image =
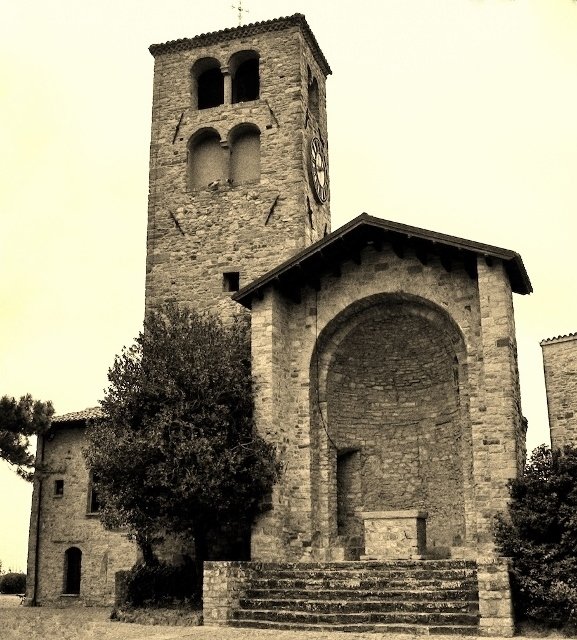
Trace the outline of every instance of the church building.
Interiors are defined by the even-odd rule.
[[[170,301],[217,312],[226,320],[239,313],[250,313],[256,428],[276,448],[284,470],[273,491],[271,508],[253,524],[250,562],[206,562],[204,588],[205,623],[282,628],[327,628],[447,632],[511,635],[513,631],[507,562],[499,558],[493,543],[493,517],[507,508],[507,481],[521,473],[525,458],[525,423],[521,410],[512,296],[530,294],[532,287],[519,254],[512,251],[363,214],[331,232],[329,164],[325,84],[331,69],[303,15],[295,15],[150,46],[155,61],[152,122],[146,277],[146,310]],[[57,417],[49,435],[39,439],[41,470],[35,481],[30,533],[28,600],[36,604],[63,603],[104,604],[114,600],[114,574],[135,562],[136,548],[121,533],[102,529],[81,451],[85,423],[98,409]],[[393,608],[383,595],[384,583],[423,581],[424,602]],[[329,608],[332,588],[338,590],[341,608]],[[324,594],[314,606],[307,603],[320,584]],[[289,603],[286,592],[302,593]],[[274,585],[284,585],[274,600]]]

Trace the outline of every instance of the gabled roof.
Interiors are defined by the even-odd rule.
[[[254,297],[260,297],[265,287],[276,286],[291,298],[298,300],[302,286],[320,287],[320,275],[327,273],[340,274],[340,264],[351,259],[361,264],[360,251],[369,244],[378,248],[388,242],[399,257],[403,257],[406,248],[411,247],[423,265],[433,256],[438,256],[444,268],[449,271],[458,265],[465,269],[471,277],[476,277],[477,256],[482,256],[489,262],[502,259],[514,293],[527,294],[532,293],[532,287],[520,255],[515,252],[497,247],[374,217],[364,213],[295,255],[237,292],[232,298],[249,309]]]
[[[76,412],[72,412],[59,416],[55,416],[52,420],[52,425],[63,425],[76,422],[84,422],[88,420],[102,417],[102,411],[100,407],[92,407]]]
[[[314,56],[322,71],[327,75],[332,73],[329,65],[322,51],[303,14],[297,13],[291,16],[253,23],[203,34],[190,38],[179,39],[160,44],[154,44],[149,47],[150,53],[155,57],[165,53],[189,50],[195,48],[234,39],[243,38],[267,32],[279,31],[294,26],[300,27],[312,51]]]

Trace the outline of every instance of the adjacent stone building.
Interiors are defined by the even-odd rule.
[[[331,70],[302,14],[151,46],[155,62],[148,219],[146,309],[171,301],[218,312],[226,319],[237,313],[251,313],[256,429],[276,446],[284,471],[273,492],[271,509],[254,523],[251,545],[253,563],[240,568],[214,562],[206,569],[205,606],[213,622],[228,622],[232,609],[229,579],[251,573],[259,574],[265,563],[324,563],[379,561],[445,559],[474,581],[480,600],[470,617],[477,621],[479,606],[485,632],[512,632],[506,565],[498,563],[492,540],[492,518],[507,506],[506,482],[521,471],[525,454],[525,430],[520,401],[512,294],[529,294],[532,288],[520,256],[512,251],[384,220],[363,214],[331,234],[325,80]],[[110,602],[112,573],[133,563],[136,551],[120,532],[104,532],[89,507],[89,472],[83,467],[81,413],[56,419],[51,435],[41,440],[39,455],[43,471],[36,478],[31,526],[29,599],[41,604],[73,596],[81,603]]]
[[[541,344],[543,356],[551,441],[552,448],[561,448],[567,444],[577,445],[577,334],[571,334],[543,340]]]
[[[100,523],[98,499],[92,491],[90,472],[86,467],[82,452],[86,421],[101,415],[98,407],[64,415],[54,419],[50,433],[39,437],[36,460],[38,469],[35,475],[30,528],[27,576],[27,601],[32,604],[57,604],[63,606],[81,601],[85,605],[101,605],[114,602],[115,572],[130,568],[136,560],[136,546],[120,531],[106,531]]]

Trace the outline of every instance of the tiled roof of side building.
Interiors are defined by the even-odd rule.
[[[325,75],[332,73],[329,65],[322,51],[303,14],[297,13],[293,15],[249,24],[198,35],[191,38],[183,38],[163,43],[150,45],[149,50],[154,57],[166,53],[182,51],[234,39],[244,38],[263,33],[278,31],[294,26],[300,26],[305,37],[314,54],[315,58]]]
[[[552,343],[563,342],[577,340],[577,332],[571,333],[554,337],[543,339],[540,343],[541,346]]]
[[[77,422],[83,422],[90,419],[100,418],[103,415],[100,407],[92,407],[76,412],[72,412],[58,416],[55,416],[52,420],[52,424],[59,424]]]

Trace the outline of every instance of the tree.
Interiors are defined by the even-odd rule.
[[[29,452],[30,436],[43,434],[50,428],[51,420],[54,410],[51,402],[34,401],[29,394],[21,397],[18,401],[14,398],[3,396],[0,400],[0,457],[16,467],[17,474],[29,481],[33,478],[33,472],[34,456]]]
[[[107,527],[125,526],[139,546],[146,564],[155,564],[154,543],[166,533],[184,533],[194,538],[197,566],[211,553],[209,532],[232,526],[240,530],[248,528],[279,472],[273,448],[255,433],[253,422],[253,406],[248,325],[240,319],[226,327],[214,316],[170,306],[150,314],[134,344],[116,357],[108,376],[110,384],[101,403],[103,417],[88,427],[85,455],[102,505],[102,520]]]
[[[25,593],[26,587],[26,574],[17,572],[9,572],[0,576],[0,593],[7,594],[21,594]]]
[[[496,533],[497,542],[503,554],[512,558],[512,583],[514,603],[518,619],[527,619],[558,627],[577,628],[577,447],[567,446],[562,450],[551,450],[544,444],[533,451],[522,477],[510,481],[509,488],[511,497],[508,516],[498,517]]]

